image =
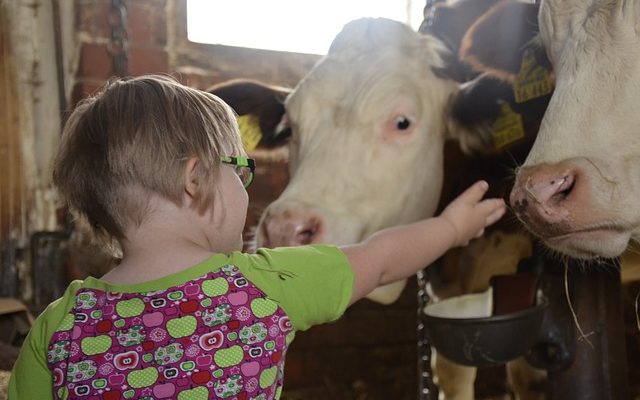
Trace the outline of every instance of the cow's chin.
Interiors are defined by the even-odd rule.
[[[594,229],[592,230],[583,230],[574,232],[570,232],[560,235],[548,238],[543,238],[543,240],[548,247],[558,252],[574,258],[587,260],[597,258],[612,258],[621,255],[627,247],[631,237],[630,232],[613,229]]]

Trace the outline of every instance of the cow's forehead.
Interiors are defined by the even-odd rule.
[[[440,67],[439,43],[423,37],[414,32],[409,38],[416,46],[407,46],[403,48],[395,46],[383,46],[370,53],[355,51],[351,55],[342,54],[338,57],[331,53],[319,62],[299,84],[286,100],[285,105],[290,118],[294,121],[309,112],[309,108],[320,107],[339,108],[343,110],[350,107],[359,107],[366,103],[370,106],[377,108],[384,106],[384,102],[390,102],[396,93],[412,97],[418,102],[429,102],[431,97],[437,97],[444,94],[444,81],[436,77],[431,68]]]
[[[421,36],[407,25],[393,20],[382,18],[362,18],[347,23],[331,44],[328,55],[332,57],[352,59],[364,56],[369,57],[382,49],[394,49],[401,52],[412,52],[419,44]]]
[[[375,84],[376,77],[388,75],[397,76],[396,83],[401,85],[412,79],[415,86],[425,80],[436,81],[435,77],[425,76],[430,67],[441,68],[443,63],[441,55],[445,47],[435,38],[420,34],[405,24],[384,18],[362,18],[348,23],[332,42],[329,52],[302,80],[287,100],[287,107],[290,112],[302,101],[315,101],[319,98],[336,102],[345,98],[345,94],[360,90],[362,86]]]
[[[346,104],[355,104],[355,101],[381,93],[385,92],[392,88],[397,90],[403,87],[414,92],[418,91],[429,78],[433,77],[428,74],[428,64],[423,60],[413,59],[409,57],[401,57],[391,54],[385,57],[379,54],[364,60],[336,60],[327,58],[314,69],[296,88],[287,99],[286,103],[287,109],[291,111],[306,101],[315,101],[319,98],[323,99],[324,105],[341,103]]]

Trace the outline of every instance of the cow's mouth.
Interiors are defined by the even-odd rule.
[[[549,237],[543,238],[544,242],[551,248],[572,257],[583,259],[591,259],[600,257],[605,258],[610,258],[619,256],[626,248],[631,236],[630,230],[618,226],[610,225],[608,226],[601,226],[576,230]]]

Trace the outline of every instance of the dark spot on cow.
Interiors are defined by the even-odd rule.
[[[407,117],[403,116],[398,116],[395,121],[396,127],[399,130],[405,130],[409,128],[411,124],[411,122]]]
[[[526,210],[529,204],[527,199],[525,198],[520,201],[516,201],[514,211],[518,214],[520,214],[526,212]]]

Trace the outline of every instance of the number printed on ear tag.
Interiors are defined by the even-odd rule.
[[[522,103],[532,99],[540,97],[550,93],[553,89],[548,69],[538,64],[535,58],[535,55],[532,49],[528,49],[524,53],[520,70],[513,85],[515,99],[517,103]]]
[[[496,149],[500,149],[520,139],[525,137],[525,134],[522,121],[522,117],[511,108],[507,102],[501,102],[501,113],[492,126],[492,138],[493,144]]]

